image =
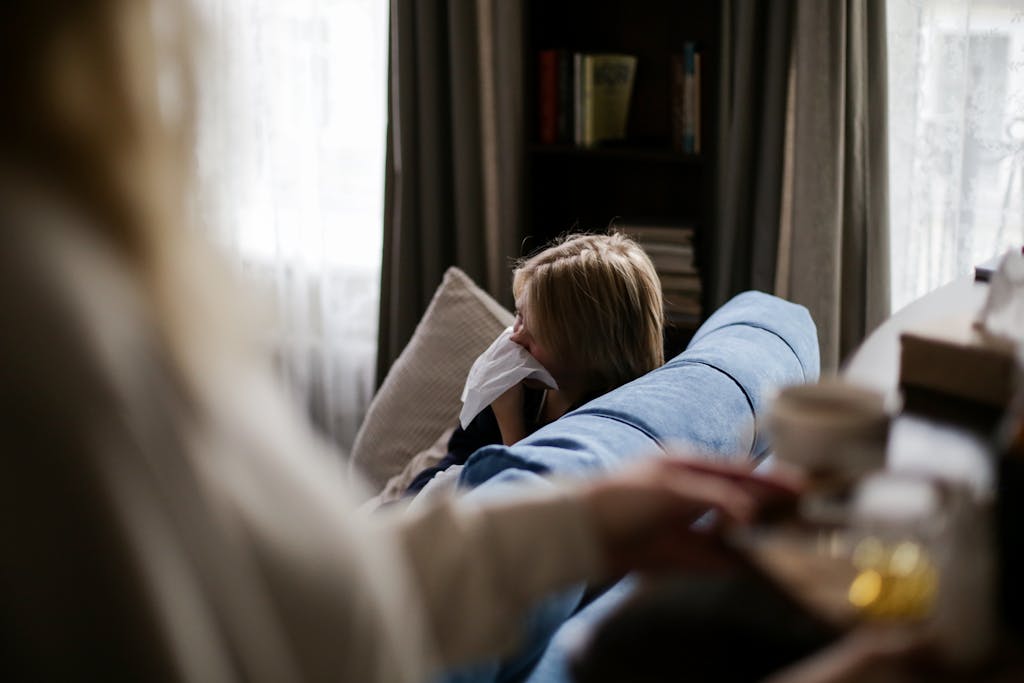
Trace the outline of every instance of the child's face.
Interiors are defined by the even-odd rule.
[[[555,357],[553,353],[537,340],[531,332],[527,321],[530,319],[528,305],[526,299],[522,299],[517,302],[517,311],[513,328],[513,332],[510,339],[524,348],[554,377],[555,381],[561,385],[565,376],[565,370]]]

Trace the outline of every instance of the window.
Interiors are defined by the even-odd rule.
[[[971,272],[974,265],[1012,247],[1024,246],[1024,0],[889,0],[887,8],[889,79],[890,210],[894,311],[938,286]]]
[[[319,422],[343,446],[350,445],[372,393],[375,358],[383,204],[386,128],[387,0],[199,0],[201,16],[209,32],[209,46],[200,77],[198,162],[204,219],[249,273],[271,292],[280,325],[273,333],[280,343],[284,370]]]

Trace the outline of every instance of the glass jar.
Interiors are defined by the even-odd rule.
[[[887,472],[869,476],[856,487],[851,508],[851,559],[858,573],[850,585],[848,599],[866,619],[917,622],[936,640],[938,654],[954,667],[971,667],[985,660],[994,645],[993,545],[990,506],[964,485],[911,474]]]

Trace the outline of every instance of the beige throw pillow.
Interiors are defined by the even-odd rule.
[[[401,472],[389,479],[379,494],[365,503],[363,509],[373,511],[385,504],[401,500],[412,481],[424,470],[436,466],[447,454],[447,445],[454,430],[454,426],[446,429],[436,441],[427,449],[418,453],[412,457]]]
[[[481,289],[460,269],[453,267],[448,270],[408,344],[392,366],[370,405],[365,419],[356,437],[351,456],[351,467],[356,470],[370,483],[373,493],[379,492],[391,478],[402,472],[412,457],[432,446],[443,431],[455,425],[461,406],[460,397],[464,382],[472,363],[513,320],[513,315]]]

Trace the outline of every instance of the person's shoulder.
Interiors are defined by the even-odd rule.
[[[99,380],[129,347],[128,341],[144,337],[139,290],[126,264],[77,217],[57,202],[49,204],[34,195],[30,199],[4,191],[0,191],[0,299],[0,353],[8,379],[21,378],[22,390],[33,387],[50,392]]]
[[[0,296],[13,297],[42,308],[60,306],[89,306],[101,302],[110,307],[138,305],[138,290],[128,266],[112,246],[100,238],[101,231],[92,227],[87,219],[56,197],[37,192],[21,194],[5,188],[0,190],[0,233],[4,242],[0,254],[0,281],[12,286],[1,289]],[[5,301],[5,310],[13,302]]]

